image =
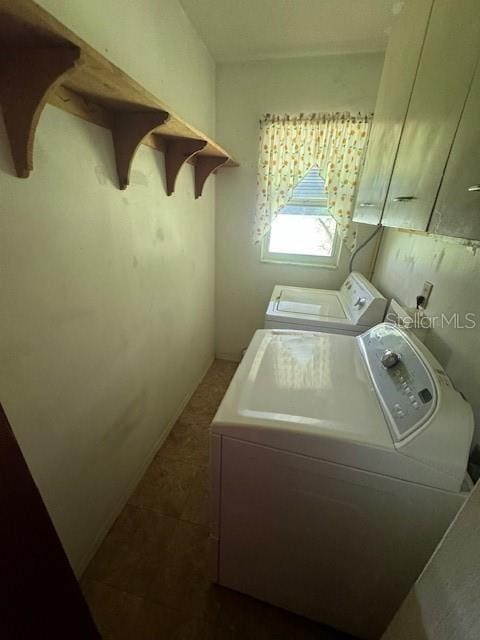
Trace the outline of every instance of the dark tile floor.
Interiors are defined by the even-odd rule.
[[[203,380],[88,567],[82,581],[83,590],[97,624],[105,640],[264,640],[268,639],[305,640],[341,640],[346,636],[254,599],[209,583],[208,575],[208,427],[236,369],[236,363],[216,360]]]

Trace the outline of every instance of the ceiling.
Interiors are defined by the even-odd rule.
[[[385,50],[390,29],[396,14],[400,12],[404,3],[397,0],[179,0],[216,61],[220,62],[308,56],[336,53],[353,53]]]

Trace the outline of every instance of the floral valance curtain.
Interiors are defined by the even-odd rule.
[[[254,242],[260,242],[274,219],[286,204],[295,186],[313,166],[317,166],[325,181],[329,211],[336,221],[338,231],[343,242],[351,251],[355,248],[356,232],[352,219],[353,199],[372,116],[332,113],[292,116],[278,116],[268,115],[261,121],[260,148],[257,182],[257,203],[254,227]]]

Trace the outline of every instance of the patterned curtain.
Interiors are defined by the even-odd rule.
[[[372,116],[331,113],[293,116],[282,116],[266,115],[260,124],[260,150],[257,181],[257,204],[254,227],[254,242],[259,243],[270,227],[271,223],[286,204],[295,186],[313,166],[318,166],[320,173],[325,180],[329,211],[337,223],[337,229],[344,244],[352,251],[356,243],[356,230],[351,218],[356,187]]]

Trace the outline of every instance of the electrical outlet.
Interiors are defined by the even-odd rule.
[[[433,284],[429,281],[425,281],[422,290],[420,294],[423,298],[423,300],[419,305],[420,308],[424,309],[427,307],[430,296],[433,288]]]

